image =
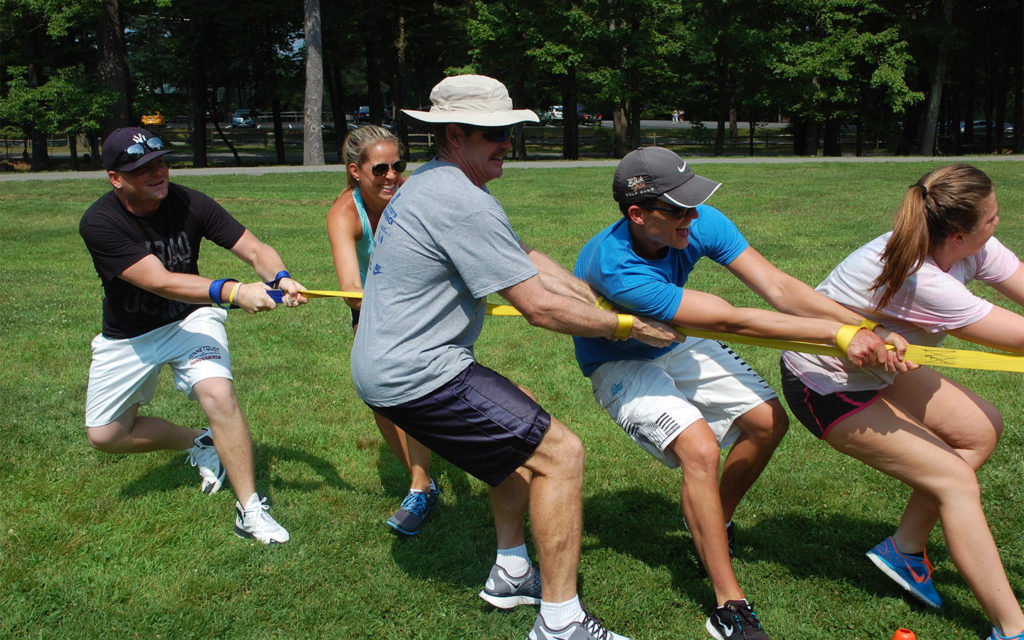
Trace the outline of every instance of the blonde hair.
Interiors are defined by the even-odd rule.
[[[401,141],[392,131],[378,125],[368,124],[353,130],[346,136],[342,149],[343,160],[346,167],[351,163],[361,166],[365,161],[366,151],[380,142],[387,141],[394,143],[400,156],[402,152]],[[348,188],[354,189],[358,186],[358,181],[346,170]]]
[[[952,164],[931,171],[908,189],[894,217],[893,230],[881,257],[883,268],[869,290],[882,292],[875,309],[883,309],[909,277],[918,270],[933,249],[955,233],[968,233],[977,226],[981,213],[979,204],[992,193],[994,187],[988,176],[977,168],[964,164]]]

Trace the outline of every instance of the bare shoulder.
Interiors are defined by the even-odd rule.
[[[327,224],[329,232],[346,232],[358,240],[362,233],[362,225],[353,195],[353,190],[347,188],[337,197],[327,213]]]

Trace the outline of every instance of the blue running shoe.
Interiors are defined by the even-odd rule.
[[[392,528],[395,533],[406,536],[416,536],[421,530],[431,512],[439,501],[441,491],[435,479],[431,478],[431,486],[428,492],[410,490],[397,511],[387,520],[387,524]]]
[[[1024,640],[1024,631],[1016,635],[1012,636],[1002,636],[993,626],[992,633],[987,640]]]
[[[932,579],[933,568],[925,553],[920,558],[902,553],[898,550],[891,536],[866,553],[867,557],[885,574],[926,605],[936,608],[941,607],[942,601],[933,584]]]

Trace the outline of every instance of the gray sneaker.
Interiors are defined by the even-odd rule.
[[[539,614],[527,640],[630,640],[630,638],[615,633],[605,628],[600,620],[584,609],[584,621],[571,623],[567,627],[560,629],[550,629],[547,625]]]
[[[539,571],[532,565],[525,574],[519,577],[513,577],[497,565],[493,565],[483,590],[479,593],[480,597],[495,607],[502,609],[511,609],[520,605],[539,605],[541,600],[541,581]]]
[[[187,450],[187,462],[198,469],[201,479],[201,489],[204,494],[215,494],[222,486],[226,473],[214,446],[211,429],[207,426],[194,440],[194,446]]]

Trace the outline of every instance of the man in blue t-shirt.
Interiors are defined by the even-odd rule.
[[[583,373],[591,379],[595,398],[634,441],[669,468],[682,467],[681,509],[716,595],[716,605],[705,627],[717,639],[767,639],[731,568],[733,511],[766,465],[787,430],[789,420],[773,389],[728,347],[716,341],[693,338],[665,347],[652,347],[638,342],[575,337],[576,356]],[[832,343],[840,325],[858,325],[863,319],[773,266],[750,245],[732,222],[719,211],[704,203],[721,184],[697,175],[676,153],[662,147],[645,147],[626,154],[615,172],[612,191],[624,217],[595,235],[581,250],[574,273],[614,306],[677,326],[755,336]],[[696,262],[704,255],[727,268],[755,292],[781,312],[734,307],[720,297],[683,288]],[[868,329],[855,332],[846,355],[858,365],[880,362],[896,368],[882,340]],[[719,449],[730,449],[719,482]]]

